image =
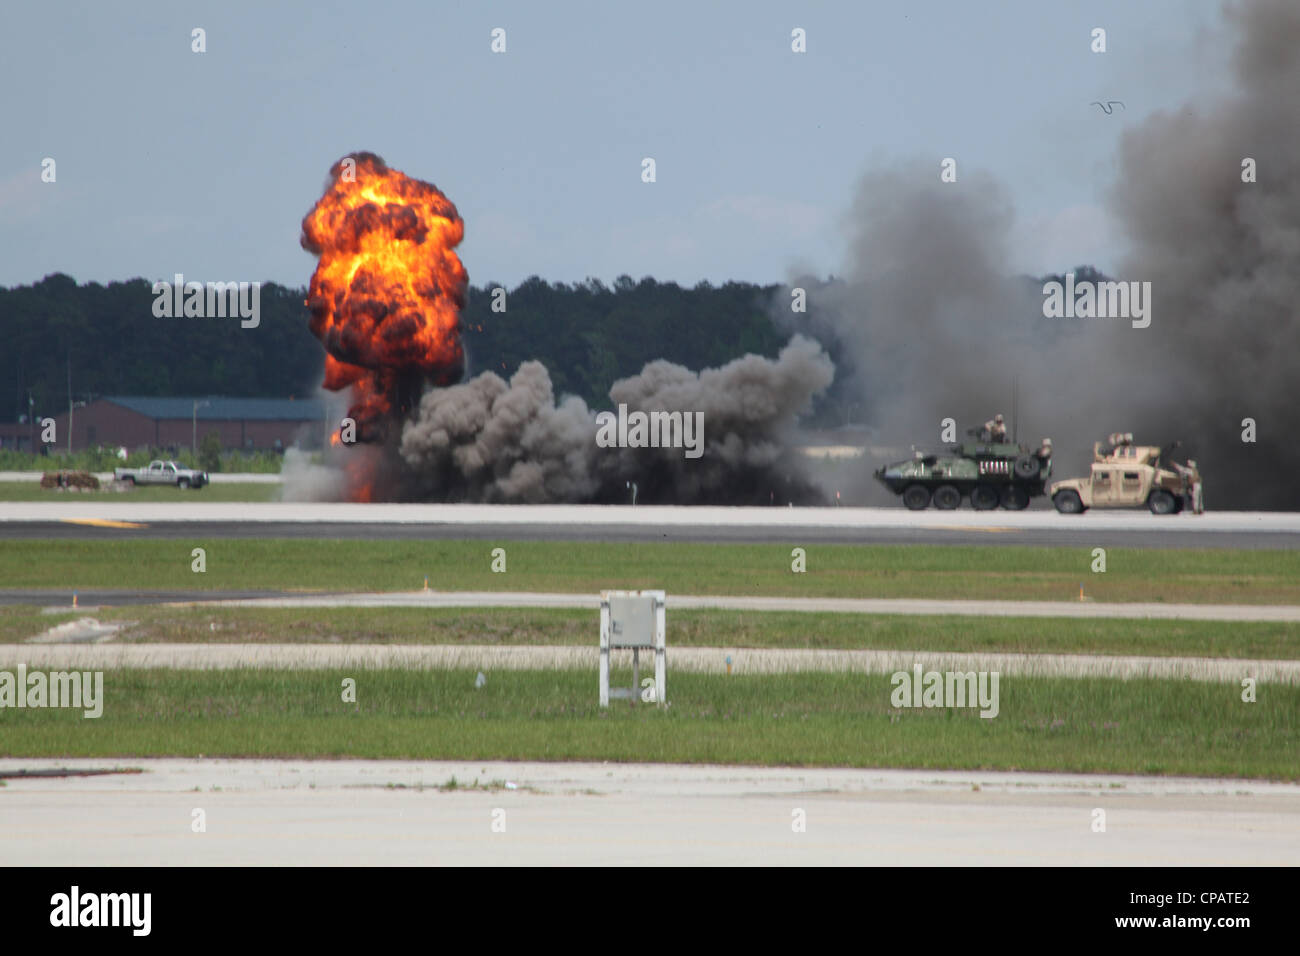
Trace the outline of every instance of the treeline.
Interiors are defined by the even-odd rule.
[[[789,336],[778,331],[766,310],[775,288],[734,282],[715,287],[703,282],[692,289],[643,277],[639,282],[622,275],[610,287],[595,278],[573,285],[547,282],[534,276],[504,295],[504,312],[493,312],[493,289],[505,287],[492,283],[471,290],[463,316],[464,338],[470,374],[491,370],[508,378],[523,360],[538,359],[546,365],[558,394],[576,394],[592,405],[607,407],[609,389],[615,380],[635,374],[649,361],[661,358],[694,369],[719,365],[748,352],[774,356]]]
[[[12,422],[28,411],[29,394],[36,415],[55,414],[67,408],[69,370],[74,401],[87,401],[107,395],[169,396],[215,394],[239,397],[284,397],[309,395],[321,379],[325,352],[308,330],[303,290],[268,283],[261,288],[259,326],[245,329],[238,318],[155,318],[150,280],[79,285],[68,275],[54,274],[33,285],[0,290],[0,420]],[[471,288],[462,322],[470,374],[491,370],[508,377],[525,360],[538,359],[546,365],[558,392],[580,395],[591,405],[606,406],[611,382],[639,371],[646,362],[660,357],[694,369],[718,365],[749,351],[773,357],[789,336],[775,328],[766,307],[777,287],[740,283],[691,287],[623,276],[608,286],[596,279],[571,286],[534,277],[505,292],[504,311],[493,311],[495,282]]]
[[[0,290],[0,420],[12,422],[28,411],[29,393],[36,416],[67,411],[70,376],[73,401],[87,401],[107,395],[165,396],[214,394],[242,397],[286,397],[308,395],[323,370],[323,350],[307,329],[303,291],[267,283],[260,291],[260,323],[256,328],[242,329],[239,318],[155,318],[151,280],[78,285],[69,275],[53,274],[37,284]]]

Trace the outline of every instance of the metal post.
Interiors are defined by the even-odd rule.
[[[609,704],[609,644],[610,610],[608,599],[602,598],[600,613],[600,650],[599,673],[599,706],[606,709]]]
[[[198,467],[197,456],[197,407],[210,407],[210,401],[205,399],[201,401],[195,399],[193,407],[192,434],[192,454],[195,458],[194,467]]]
[[[639,648],[633,647],[633,688],[632,701],[634,705],[639,697],[640,690],[639,667]]]
[[[656,603],[655,669],[656,701],[657,706],[666,706],[666,654],[665,601],[657,598]]]

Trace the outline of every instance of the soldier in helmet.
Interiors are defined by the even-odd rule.
[[[1007,433],[1003,415],[999,412],[993,419],[985,422],[984,427],[984,432],[988,436],[987,441],[995,443],[1001,443],[1006,441]]]

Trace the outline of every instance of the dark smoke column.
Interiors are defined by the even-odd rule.
[[[391,169],[375,154],[360,152],[343,157],[332,166],[325,193],[302,221],[301,245],[319,258],[306,303],[311,313],[310,328],[326,349],[325,389],[353,388],[349,414],[356,422],[358,441],[381,442],[396,422],[416,405],[426,384],[445,385],[460,380],[464,362],[459,333],[459,314],[465,302],[468,276],[454,249],[463,238],[464,224],[453,204],[434,186]]]
[[[1207,506],[1214,509],[1300,509],[1300,405],[1295,396],[1300,351],[1300,5],[1293,0],[1256,0],[1226,8],[1228,25],[1235,31],[1235,89],[1223,98],[1170,113],[1157,113],[1124,135],[1113,202],[1133,244],[1123,277],[1151,281],[1155,305],[1151,328],[1132,333],[1123,356],[1134,382],[1143,377],[1158,382],[1163,402],[1164,419],[1178,428],[1149,426],[1156,413],[1133,419],[1125,430],[1184,439],[1183,454],[1196,458],[1205,477]],[[1259,426],[1255,441],[1243,441],[1247,418]],[[1258,176],[1244,177],[1242,164],[1247,157],[1257,164]]]

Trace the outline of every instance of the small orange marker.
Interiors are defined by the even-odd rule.
[[[428,579],[426,575],[424,578],[424,588],[423,588],[426,592],[429,588],[428,587]]]
[[[1086,600],[1082,584],[1080,582],[1079,587],[1079,601],[1083,602]]]
[[[78,605],[78,596],[76,591],[74,589],[72,605],[75,609]]]

